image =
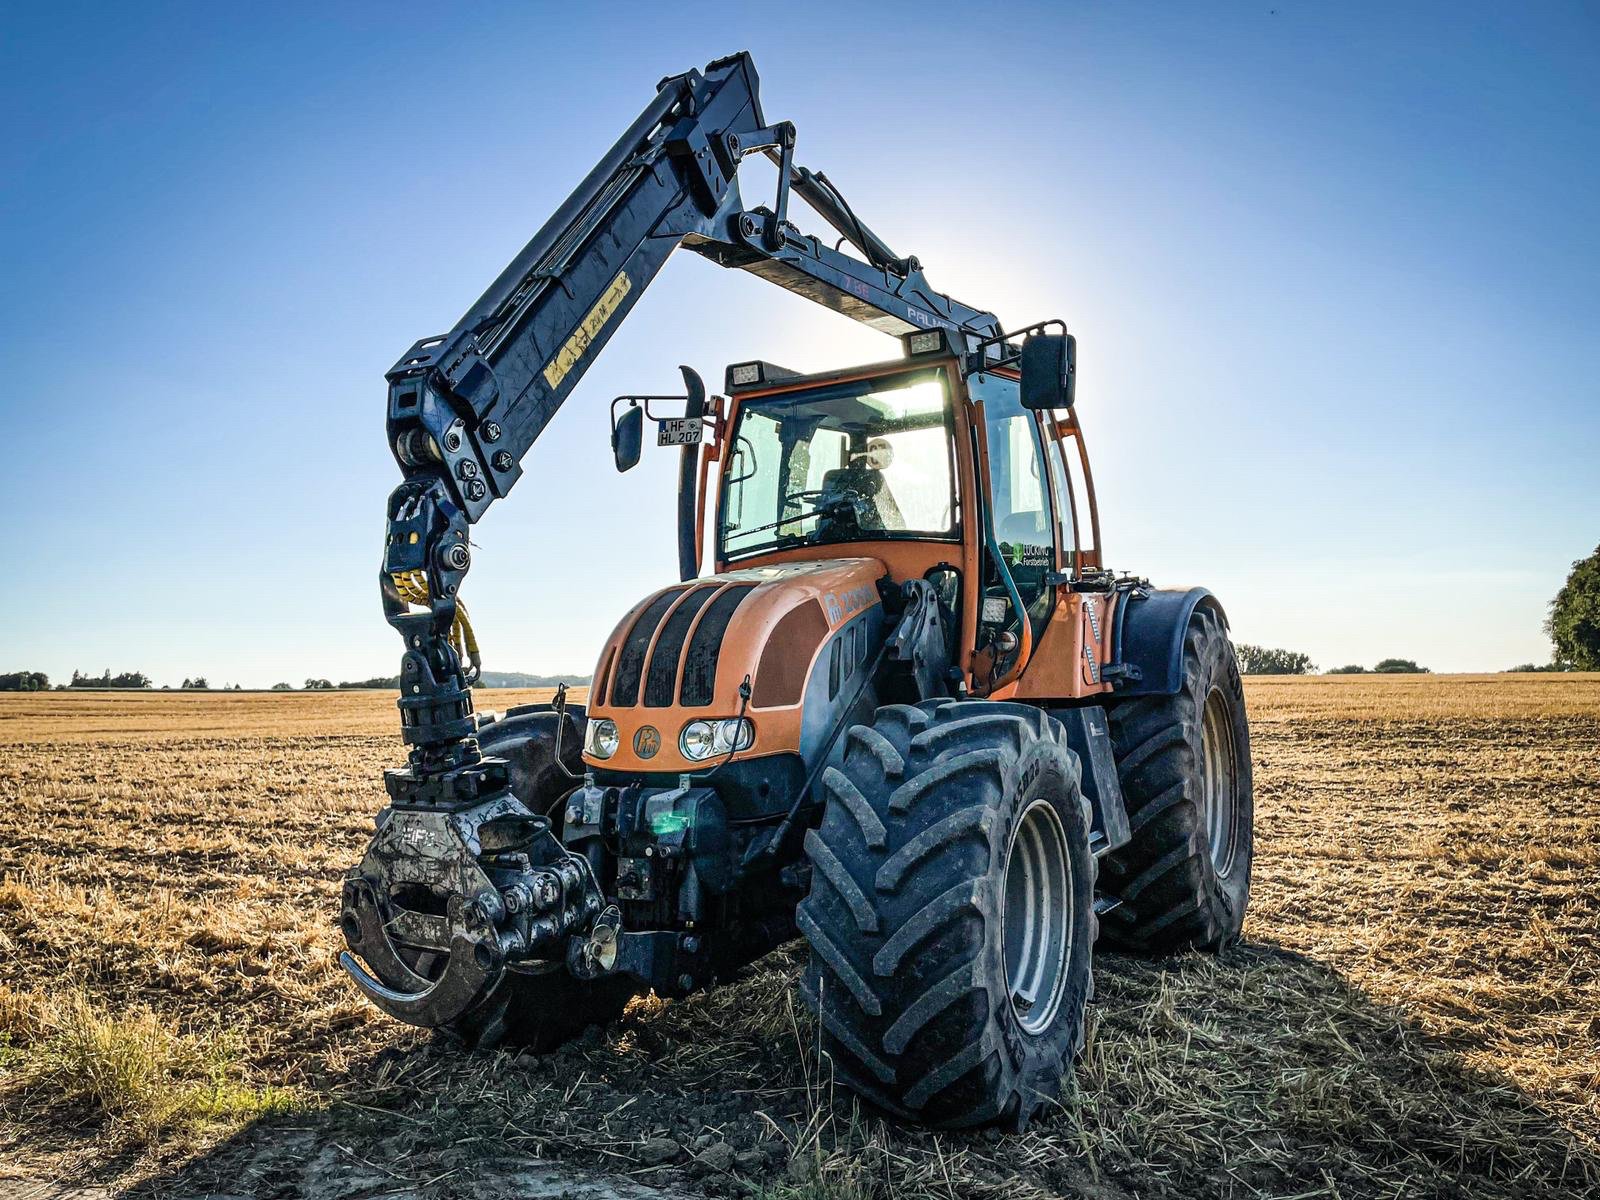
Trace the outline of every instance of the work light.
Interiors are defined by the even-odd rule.
[[[601,759],[609,759],[615,752],[619,742],[617,726],[614,721],[607,719],[590,720],[586,725],[585,749],[591,756]]]

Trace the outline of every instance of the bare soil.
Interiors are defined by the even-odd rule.
[[[548,1057],[462,1054],[367,1008],[334,965],[337,880],[358,856],[383,797],[380,770],[403,757],[388,694],[49,694],[0,698],[0,1192],[92,1186],[141,1194],[345,1197],[537,1194],[538,1178],[561,1194],[646,1195],[650,1187],[713,1196],[1306,1197],[1594,1196],[1600,1174],[1600,676],[1249,679],[1257,789],[1257,868],[1245,943],[1219,960],[1192,955],[1154,963],[1101,955],[1088,1046],[1061,1110],[1023,1135],[936,1135],[879,1122],[832,1088],[813,1025],[792,998],[803,948],[781,950],[744,978],[680,1003],[638,1000],[620,1024]],[[495,691],[479,704],[505,706],[531,697]]]

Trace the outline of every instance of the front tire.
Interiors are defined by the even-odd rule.
[[[805,838],[814,878],[796,919],[813,950],[801,992],[818,1019],[839,1081],[883,1110],[941,1128],[1000,1123],[1019,1128],[1055,1097],[1083,1037],[1084,1004],[1090,996],[1096,863],[1088,849],[1090,816],[1079,786],[1079,764],[1059,723],[1031,705],[949,700],[879,708],[872,724],[850,729],[842,768],[828,768],[822,776],[827,802],[822,824]]]
[[[1108,706],[1111,739],[1133,840],[1102,861],[1102,888],[1123,902],[1102,917],[1102,934],[1108,946],[1137,953],[1164,954],[1188,948],[1218,950],[1239,939],[1248,899],[1253,853],[1253,790],[1248,727],[1237,660],[1218,612],[1204,606],[1193,613],[1185,634],[1182,684],[1176,695],[1133,697]]]

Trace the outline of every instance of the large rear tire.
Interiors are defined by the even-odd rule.
[[[812,950],[801,993],[821,1023],[823,1040],[839,1081],[883,1110],[936,1127],[960,1127],[999,1122],[1018,1129],[1055,1096],[1082,1040],[1084,1006],[1091,992],[1096,862],[1088,850],[1090,814],[1079,787],[1079,764],[1059,723],[1032,706],[985,701],[938,701],[880,708],[871,724],[851,728],[842,767],[824,771],[825,814],[805,840],[814,878],[796,919]]]
[[[1133,840],[1102,860],[1102,890],[1123,902],[1102,917],[1102,936],[1108,946],[1137,953],[1162,954],[1187,948],[1220,949],[1239,938],[1248,900],[1253,851],[1253,793],[1248,726],[1237,660],[1218,613],[1208,606],[1194,612],[1185,635],[1182,685],[1177,695],[1134,697],[1108,706],[1110,733]]]

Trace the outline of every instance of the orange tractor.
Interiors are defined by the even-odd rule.
[[[664,80],[654,102],[451,334],[417,343],[389,374],[389,439],[406,478],[392,496],[381,586],[389,620],[405,639],[400,704],[410,763],[386,776],[391,802],[343,893],[344,966],[385,1012],[478,1045],[508,1040],[544,1047],[617,1016],[633,994],[687,995],[798,935],[811,949],[801,985],[839,1079],[881,1110],[935,1125],[1024,1124],[1056,1095],[1082,1039],[1096,940],[1141,953],[1222,946],[1238,936],[1248,896],[1253,822],[1249,740],[1238,670],[1221,606],[1205,589],[1165,590],[1104,569],[1089,461],[1075,410],[1076,345],[1058,321],[1013,331],[929,287],[917,259],[894,256],[824,176],[794,165],[794,126],[764,122],[748,55]],[[675,246],[767,278],[899,338],[897,359],[804,377],[762,361],[730,365],[720,397],[684,367],[684,397],[622,397],[612,404],[613,450],[622,471],[639,461],[647,420],[680,456],[677,532],[681,579],[630,609],[600,652],[588,703],[527,706],[497,717],[472,710],[479,652],[458,593],[471,560],[466,528],[519,478],[523,455]],[[735,178],[741,158],[760,151],[779,167],[774,204],[745,210]],[[839,248],[801,233],[787,215],[796,193],[839,233]]]

